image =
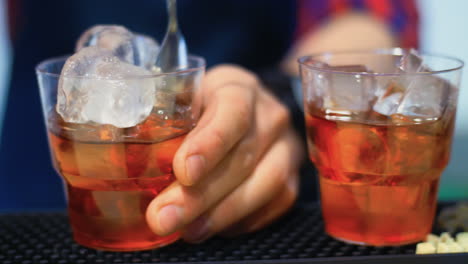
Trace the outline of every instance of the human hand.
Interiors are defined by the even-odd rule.
[[[217,233],[232,235],[253,231],[263,227],[284,213],[295,201],[298,191],[298,169],[303,157],[301,144],[289,122],[289,111],[264,89],[254,74],[235,66],[223,65],[214,68],[208,72],[203,81],[201,94],[202,100],[202,114],[197,126],[189,133],[174,157],[173,166],[177,180],[156,197],[149,205],[146,215],[150,228],[157,234],[163,236],[179,230],[183,230],[183,238],[189,242],[200,242]]]

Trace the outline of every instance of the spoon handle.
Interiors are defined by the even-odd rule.
[[[176,0],[166,0],[169,18],[168,31],[171,32],[177,32],[178,28],[177,15],[177,4]]]
[[[163,72],[167,72],[174,71],[186,68],[188,65],[188,54],[186,45],[185,40],[178,26],[177,17],[177,4],[176,0],[166,0],[167,4],[168,18],[168,26],[166,34],[162,43],[161,48],[157,57],[156,60],[155,66],[159,67]]]

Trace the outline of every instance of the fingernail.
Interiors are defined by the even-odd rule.
[[[186,173],[187,177],[191,183],[193,183],[197,182],[200,177],[201,177],[202,171],[205,165],[205,161],[202,155],[192,155],[187,159],[186,164]]]
[[[172,233],[178,229],[178,228],[181,224],[183,217],[183,210],[181,207],[174,205],[167,205],[160,209],[158,213],[158,225],[162,234],[168,234]]]
[[[210,235],[210,232],[211,222],[208,217],[204,216],[201,216],[196,220],[189,225],[185,231],[183,237],[186,241],[194,243],[203,241],[205,239]]]

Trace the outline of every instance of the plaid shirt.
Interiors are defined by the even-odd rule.
[[[369,13],[389,26],[391,30],[397,37],[399,46],[407,48],[413,47],[417,48],[419,38],[418,34],[419,22],[419,18],[416,4],[414,0],[331,0],[327,1],[317,0],[298,0],[298,21],[296,38],[310,31],[315,29],[323,23],[334,16],[337,16],[351,10],[359,12]]]

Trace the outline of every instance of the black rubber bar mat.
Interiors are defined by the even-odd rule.
[[[117,253],[94,250],[80,246],[73,241],[66,214],[62,213],[8,214],[0,214],[0,263],[6,264],[13,263],[31,264],[68,263],[176,263],[255,263],[259,264],[266,263],[305,263],[388,264],[448,263],[455,264],[468,264],[468,253],[436,255],[415,255],[415,245],[410,245],[398,247],[375,247],[351,245],[335,240],[324,233],[323,224],[318,205],[308,207],[296,207],[288,214],[269,227],[258,232],[232,239],[214,238],[198,245],[190,245],[182,242],[178,242],[164,248],[150,251],[130,252]]]

